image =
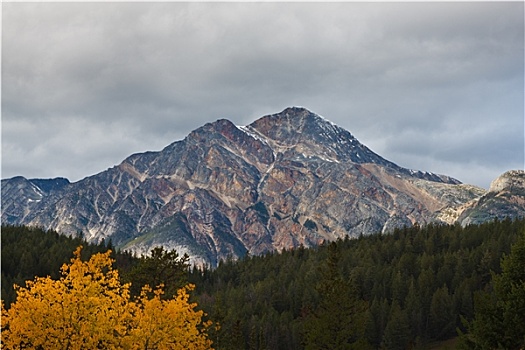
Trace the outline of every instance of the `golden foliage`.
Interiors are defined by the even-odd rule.
[[[75,252],[70,264],[64,264],[62,268],[62,277],[58,280],[53,280],[49,277],[38,277],[33,281],[26,281],[26,287],[15,286],[18,298],[9,310],[5,310],[2,303],[1,345],[3,349],[98,349],[211,349],[211,343],[206,333],[210,324],[202,321],[203,311],[195,311],[196,303],[189,303],[189,293],[195,286],[189,285],[179,290],[173,299],[161,300],[164,286],[159,286],[150,297],[152,290],[148,285],[144,287],[140,297],[132,302],[129,291],[130,284],[121,284],[118,271],[111,268],[113,261],[109,256],[111,252],[95,254],[86,262],[82,262],[80,258],[81,246]]]

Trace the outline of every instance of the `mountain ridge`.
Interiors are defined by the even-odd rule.
[[[2,180],[2,222],[35,225],[71,234],[81,231],[90,242],[109,238],[119,247],[145,254],[156,245],[174,248],[193,257],[195,262],[216,265],[221,259],[299,246],[313,246],[323,241],[381,231],[386,232],[398,227],[437,221],[444,222],[463,213],[448,211],[486,194],[485,190],[461,183],[451,177],[403,168],[383,158],[359,142],[350,132],[303,108],[292,106],[279,113],[264,116],[246,126],[237,126],[227,119],[220,119],[192,131],[183,139],[170,144],[160,151],[132,154],[116,166],[73,183],[63,182],[38,198],[35,182],[15,184],[13,179]]]

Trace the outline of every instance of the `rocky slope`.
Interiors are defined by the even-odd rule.
[[[28,180],[23,177],[19,176],[6,180],[2,180],[1,187],[2,223],[21,223],[25,222],[27,216],[35,210],[43,199],[48,197],[51,193],[59,191],[62,188],[70,184],[68,180],[63,178],[51,179],[36,179]]]
[[[496,218],[501,219],[508,217],[525,217],[525,171],[519,170],[513,170],[505,173],[500,176],[491,183],[489,190],[486,194],[463,205],[458,208],[458,220],[462,225],[477,224]]]
[[[362,144],[347,131],[303,108],[289,108],[279,113],[262,117],[248,126],[238,127],[226,119],[210,123],[192,132],[183,140],[173,143],[161,151],[134,154],[117,166],[74,183],[61,179],[43,181],[18,178],[2,180],[2,223],[36,225],[57,230],[66,234],[76,234],[81,231],[89,241],[111,239],[116,246],[144,253],[158,245],[188,253],[194,261],[216,265],[220,259],[294,247],[299,245],[312,246],[323,241],[381,231],[416,223],[423,224],[436,220],[447,221],[454,216],[465,222],[475,215],[460,207],[490,194],[479,188],[463,184],[447,176],[405,169],[379,156]]]

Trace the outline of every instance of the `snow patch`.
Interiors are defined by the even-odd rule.
[[[264,144],[268,145],[268,144],[267,140],[258,134],[257,134],[249,129],[249,127],[245,126],[236,126],[237,128],[249,136],[264,143]]]
[[[43,192],[39,187],[32,183],[31,182],[31,186],[34,191],[38,196],[42,198],[43,196],[44,198],[44,194]]]

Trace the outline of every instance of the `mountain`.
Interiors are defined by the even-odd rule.
[[[24,222],[26,216],[34,210],[42,200],[54,192],[60,191],[60,189],[70,184],[68,180],[64,178],[48,179],[36,179],[28,180],[21,176],[17,176],[8,180],[2,180],[1,187],[2,223],[19,223]]]
[[[220,259],[300,246],[313,246],[327,240],[391,230],[397,227],[451,220],[454,215],[468,221],[468,211],[458,208],[491,193],[477,187],[463,184],[447,176],[405,169],[381,157],[359,142],[350,132],[303,108],[293,107],[276,114],[265,116],[246,126],[239,127],[224,119],[209,123],[191,132],[185,139],[172,143],[162,150],[131,155],[119,165],[74,183],[64,179],[44,180],[29,180],[19,177],[2,180],[2,223],[35,225],[69,234],[81,233],[90,241],[110,240],[119,247],[145,254],[158,244],[190,255],[194,262],[216,265]]]
[[[509,217],[517,217],[521,218],[525,217],[525,171],[512,170],[504,173],[493,181],[490,186],[489,191],[480,197],[468,202],[456,209],[458,217],[457,221],[464,226],[470,224],[479,224],[495,218],[502,219]]]

